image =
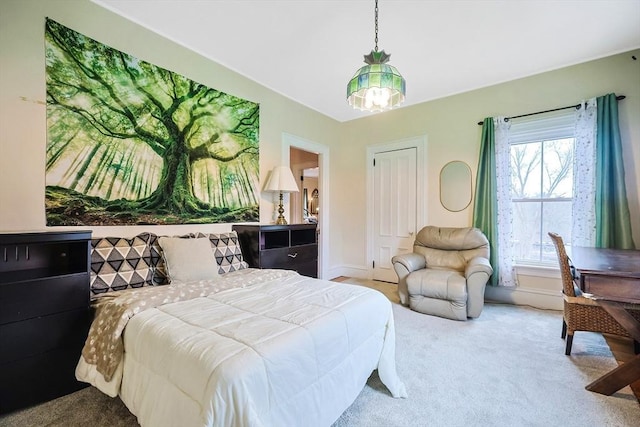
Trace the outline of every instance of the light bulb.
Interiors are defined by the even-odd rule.
[[[388,106],[391,95],[390,90],[387,88],[380,88],[382,89],[378,89],[378,102],[377,102],[380,107],[385,108]]]
[[[373,103],[373,95],[371,90],[367,90],[365,94],[365,106],[368,110],[369,109],[372,107]]]
[[[368,88],[365,94],[365,108],[369,109],[374,106],[380,109],[384,109],[388,107],[391,97],[391,93],[390,89],[386,88],[370,87],[372,88]]]

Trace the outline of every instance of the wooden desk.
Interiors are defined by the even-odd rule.
[[[611,315],[626,330],[636,343],[640,342],[640,321],[631,315],[625,304],[637,304],[640,311],[640,250],[624,250],[580,247],[573,247],[571,256],[573,265],[580,278],[580,286],[583,292],[593,294],[599,305]],[[622,388],[640,379],[640,353],[635,357],[589,384],[585,389],[602,394],[610,395]]]
[[[582,291],[610,300],[617,300],[621,302],[636,303],[640,304],[640,250],[628,250],[582,247],[573,247],[571,251],[571,257],[573,265],[580,276],[580,286]]]

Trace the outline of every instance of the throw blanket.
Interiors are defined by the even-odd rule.
[[[129,320],[135,315],[143,311],[169,303],[183,301],[207,296],[220,291],[233,288],[240,288],[289,276],[296,276],[296,272],[285,270],[262,270],[246,269],[234,274],[228,274],[223,277],[212,280],[186,283],[176,283],[169,286],[149,287],[108,294],[101,298],[96,305],[96,317],[92,324],[82,352],[82,356],[87,364],[94,365],[107,382],[111,381],[116,370],[121,362],[124,351],[122,338],[122,334]]]

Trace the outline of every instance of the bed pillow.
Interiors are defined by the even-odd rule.
[[[192,238],[191,234],[179,236],[159,236],[151,233],[149,237],[149,245],[151,260],[151,265],[153,273],[152,281],[151,285],[167,285],[169,282],[168,274],[166,270],[166,266],[163,255],[162,249],[159,243],[159,238],[162,237],[185,238]]]
[[[148,245],[149,233],[144,233],[132,238],[111,237],[95,238],[91,240],[91,273],[90,288],[93,296],[111,291],[117,291],[129,288],[138,288],[144,286],[151,285],[153,276],[150,255],[150,249]]]
[[[168,276],[169,282],[185,282],[215,279],[218,275],[218,266],[211,247],[209,239],[204,238],[159,237],[158,242],[162,249],[165,266]]]
[[[248,264],[244,261],[236,231],[222,233],[213,233],[209,234],[203,233],[197,233],[193,236],[197,238],[205,237],[209,239],[219,268],[219,273],[223,274],[248,268]]]

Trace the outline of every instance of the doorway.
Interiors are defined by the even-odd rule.
[[[299,192],[291,194],[290,207],[290,217],[294,223],[318,223],[320,212],[319,172],[319,154],[307,151],[294,147],[290,147],[290,167],[294,176],[298,182]]]
[[[327,278],[328,265],[327,267],[329,240],[329,214],[330,210],[329,179],[328,173],[329,169],[329,147],[315,142],[303,139],[287,133],[282,133],[282,163],[289,165],[300,185],[303,180],[307,179],[310,186],[315,177],[317,184],[308,192],[307,207],[316,211],[314,216],[317,223],[318,237],[318,278]],[[304,187],[300,186],[300,192],[290,194],[291,198],[289,207],[291,223],[299,223],[304,222],[303,203]],[[315,189],[317,189],[317,198],[313,204],[309,203]],[[300,180],[307,169],[315,169],[315,171],[307,171],[308,178],[304,178]],[[314,220],[307,216],[307,222]],[[311,177],[311,173],[318,176]],[[297,156],[304,160],[298,160]]]
[[[426,137],[418,137],[410,139],[367,147],[368,159],[367,235],[368,239],[367,251],[371,269],[371,279],[397,283],[397,277],[390,261],[393,256],[403,253],[411,252],[417,230],[426,223],[426,197],[421,197],[426,191],[425,157],[426,147]]]

